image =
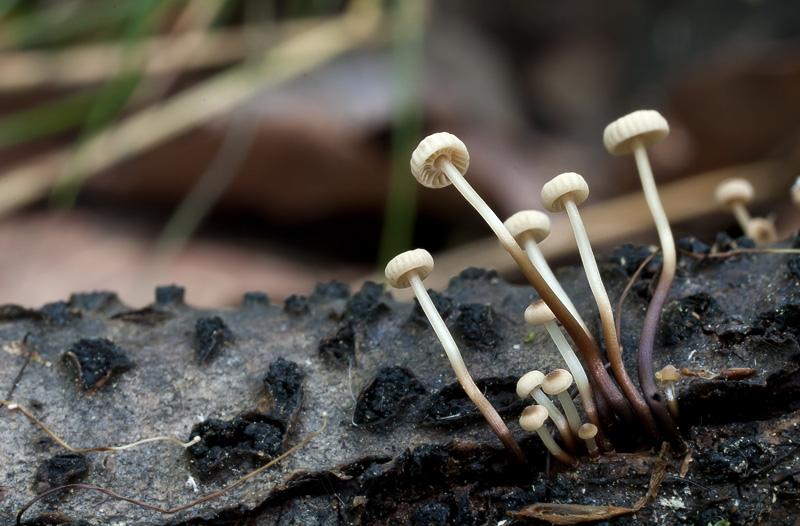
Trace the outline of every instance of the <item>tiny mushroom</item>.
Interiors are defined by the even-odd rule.
[[[587,333],[588,329],[565,291],[551,269],[538,246],[550,234],[551,226],[549,217],[543,212],[536,210],[525,210],[516,213],[507,219],[504,224],[514,238],[525,251],[532,263],[552,289],[559,297],[565,306],[579,322]]]
[[[575,457],[563,450],[553,439],[544,424],[548,417],[548,411],[543,407],[539,405],[533,405],[525,408],[522,413],[519,420],[520,425],[525,431],[538,433],[545,446],[550,452],[554,456],[563,462],[574,465],[578,463]]]
[[[593,394],[589,380],[581,364],[572,348],[556,324],[554,315],[544,302],[540,300],[531,304],[525,311],[525,321],[530,325],[543,325],[551,337],[575,380],[588,419],[596,425],[600,424],[593,398]]]
[[[540,405],[544,407],[559,431],[567,449],[574,452],[576,449],[576,445],[574,437],[567,420],[564,416],[541,389],[541,385],[546,376],[540,371],[534,370],[527,373],[520,378],[517,384],[517,393],[519,397],[523,399],[531,397]]]
[[[557,369],[546,375],[542,385],[542,390],[547,394],[557,396],[564,410],[571,429],[577,435],[582,423],[576,407],[568,391],[573,382],[573,378],[569,371],[562,369]]]
[[[594,462],[598,461],[600,454],[595,438],[599,429],[594,424],[590,423],[585,423],[579,428],[578,437],[586,442],[588,452],[591,459]]]
[[[615,376],[621,388],[646,430],[653,436],[657,436],[657,427],[647,404],[629,378],[622,359],[622,352],[617,338],[613,310],[604,285],[582,220],[577,208],[589,195],[588,185],[582,176],[572,171],[557,176],[543,186],[541,193],[542,204],[550,213],[566,212],[574,233],[579,252],[593,296],[598,307],[609,359]]]
[[[681,376],[679,371],[671,364],[664,367],[657,375],[663,384],[669,411],[674,420],[678,420],[679,414],[676,385]]]
[[[764,218],[752,218],[745,206],[754,198],[755,192],[751,182],[741,178],[731,178],[725,180],[718,185],[715,192],[715,198],[718,204],[724,209],[732,212],[744,234],[752,239],[760,246],[774,242],[777,238],[777,233],[772,221]]]
[[[453,338],[421,281],[429,276],[433,269],[433,257],[424,249],[414,249],[400,254],[390,261],[385,268],[385,275],[390,284],[396,288],[411,287],[444,349],[459,382],[470,399],[477,407],[508,451],[520,461],[524,461],[524,455],[515,439],[495,409],[478,388],[469,373],[458,348]]]

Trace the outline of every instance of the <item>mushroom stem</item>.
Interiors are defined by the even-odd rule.
[[[418,275],[412,273],[408,278],[409,283],[430,323],[442,345],[459,382],[469,398],[477,407],[507,450],[519,460],[524,462],[524,455],[510,431],[495,409],[478,388],[471,377],[456,344]]]
[[[562,323],[579,350],[598,386],[615,413],[627,421],[632,420],[632,413],[625,398],[611,379],[601,359],[597,345],[590,333],[586,332],[581,324],[573,315],[547,283],[497,216],[449,160],[442,158],[436,162],[436,167],[444,172],[449,180],[463,196],[476,210],[493,231],[502,245],[509,253],[542,299],[547,304]]]
[[[590,423],[586,423],[581,426],[578,434],[581,439],[585,440],[590,458],[593,462],[598,462],[600,454],[595,437],[598,431],[597,427]]]
[[[565,291],[549,266],[535,240],[528,236],[524,243],[523,247],[531,262],[541,275],[546,282],[548,282],[555,293],[581,326],[585,332],[589,333],[587,326],[579,314]]]
[[[573,465],[578,465],[577,459],[562,449],[554,440],[545,426],[546,419],[548,418],[548,412],[543,406],[537,405],[525,407],[519,420],[521,427],[525,430],[531,432],[536,431],[540,437],[545,446],[552,455],[563,462]]]
[[[564,206],[573,229],[581,258],[583,262],[589,284],[597,305],[601,320],[608,358],[615,376],[621,388],[646,431],[652,436],[657,436],[658,432],[655,422],[648,406],[630,379],[625,368],[622,357],[622,352],[617,337],[612,307],[589,242],[588,236],[574,200],[567,197],[564,201]]]
[[[745,205],[741,202],[736,202],[731,205],[731,211],[744,234],[747,235],[750,222],[752,218],[747,209]]]
[[[676,264],[676,250],[670,226],[659,197],[643,140],[634,137],[633,150],[645,197],[653,217],[661,244],[663,262],[661,274],[652,298],[647,309],[641,333],[638,354],[638,376],[645,399],[662,429],[666,432],[670,441],[678,454],[683,454],[687,448],[671,416],[663,403],[655,381],[653,358],[654,341],[658,322],[675,274]]]
[[[543,426],[536,430],[536,431],[547,449],[558,459],[563,462],[568,464],[577,465],[578,463],[577,459],[562,449],[554,440],[545,426]]]

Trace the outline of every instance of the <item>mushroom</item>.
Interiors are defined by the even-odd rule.
[[[755,192],[751,182],[741,178],[729,178],[719,184],[715,191],[715,200],[725,210],[732,212],[744,234],[754,240],[759,246],[771,243],[777,239],[777,234],[774,225],[771,221],[763,218],[752,218],[745,206],[754,198]]]
[[[546,394],[557,396],[564,410],[571,429],[577,435],[582,423],[576,407],[572,399],[567,391],[573,382],[573,378],[569,371],[562,369],[556,369],[545,376],[542,385],[542,389]]]
[[[663,384],[665,395],[670,413],[674,420],[678,420],[679,414],[676,385],[681,376],[679,371],[671,364],[664,367],[657,375]]]
[[[588,452],[591,459],[594,462],[598,461],[600,455],[595,436],[597,435],[598,429],[593,423],[585,423],[579,428],[578,437],[586,442]]]
[[[767,218],[755,217],[750,220],[747,225],[746,236],[754,240],[754,241],[757,246],[762,246],[770,244],[777,240],[777,232],[773,221]]]
[[[546,376],[540,371],[534,370],[523,375],[519,380],[517,384],[517,393],[519,397],[523,399],[531,397],[548,411],[549,416],[556,426],[567,448],[571,451],[576,451],[576,446],[574,437],[567,420],[564,416],[541,389],[541,385]]]
[[[582,326],[587,333],[588,329],[571,301],[552,271],[539,248],[539,244],[550,235],[551,226],[549,217],[543,212],[536,210],[526,210],[515,213],[504,222],[505,226],[518,243],[525,251],[532,263],[569,311]]]
[[[551,337],[575,380],[588,419],[599,427],[599,421],[594,403],[591,387],[587,376],[578,358],[556,324],[554,315],[543,301],[535,301],[525,311],[525,321],[530,325],[543,325]]]
[[[663,263],[660,277],[646,313],[641,333],[637,359],[639,381],[647,404],[663,429],[667,432],[674,447],[679,453],[687,449],[674,423],[661,401],[654,378],[653,365],[653,351],[656,329],[666,298],[674,277],[676,265],[676,249],[669,222],[659,197],[646,149],[664,139],[669,134],[669,127],[666,119],[655,110],[639,110],[619,118],[606,127],[603,138],[605,146],[612,155],[623,155],[633,153],[647,203],[653,217],[661,244]]]
[[[604,285],[582,220],[577,208],[588,196],[589,188],[584,178],[577,173],[567,172],[557,176],[543,186],[541,193],[542,204],[550,213],[566,212],[572,228],[590,287],[599,311],[609,360],[620,387],[647,431],[653,436],[657,436],[657,428],[647,404],[631,381],[623,364],[622,353],[617,338],[612,307]]]
[[[537,432],[545,446],[550,452],[554,456],[563,462],[574,465],[578,463],[574,457],[565,451],[556,443],[547,430],[544,424],[548,416],[548,411],[542,405],[533,405],[525,408],[520,416],[519,423],[523,430],[530,432]]]
[[[469,154],[463,142],[453,135],[445,132],[439,132],[424,138],[412,154],[410,165],[412,174],[424,186],[431,188],[440,188],[452,183],[463,196],[478,212],[494,232],[502,245],[509,253],[540,296],[551,308],[576,344],[600,390],[616,413],[626,420],[630,420],[632,416],[630,409],[621,393],[609,376],[601,359],[598,347],[591,334],[585,331],[583,327],[565,306],[558,296],[543,278],[497,216],[468,183],[464,177],[469,164]]]
[[[442,345],[459,382],[469,398],[477,407],[507,450],[519,460],[524,462],[524,456],[518,444],[498,413],[478,388],[471,377],[453,338],[422,283],[433,271],[433,258],[425,249],[416,249],[399,254],[388,263],[385,269],[385,277],[394,288],[404,288],[411,287],[430,323]]]
[[[792,202],[795,207],[800,208],[800,175],[790,189]]]

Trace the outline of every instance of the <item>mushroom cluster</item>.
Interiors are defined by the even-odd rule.
[[[669,223],[660,200],[646,151],[669,134],[668,122],[655,110],[640,110],[622,117],[607,126],[603,138],[606,149],[613,155],[633,154],[649,208],[660,239],[663,262],[659,279],[646,313],[640,337],[637,359],[639,388],[631,381],[625,368],[613,310],[577,207],[589,196],[589,187],[581,175],[572,172],[560,174],[543,186],[541,193],[542,207],[552,213],[566,212],[598,311],[611,372],[607,368],[597,342],[543,257],[539,244],[550,234],[550,220],[544,212],[533,210],[518,212],[503,223],[466,180],[470,157],[464,142],[448,132],[431,134],[421,142],[411,157],[411,172],[422,185],[434,189],[453,185],[482,217],[517,264],[541,299],[533,303],[523,314],[527,323],[544,326],[568,367],[547,374],[534,370],[521,375],[516,391],[521,398],[532,398],[538,403],[525,409],[519,422],[524,430],[537,432],[553,455],[564,462],[573,463],[584,445],[590,459],[596,461],[602,451],[610,452],[614,448],[604,435],[604,425],[617,420],[640,427],[651,442],[666,438],[679,455],[687,449],[677,426],[678,410],[673,369],[665,369],[657,376],[654,370],[654,343],[657,326],[675,273],[676,251]],[[386,266],[386,278],[395,287],[412,287],[444,350],[462,387],[484,416],[505,447],[517,458],[523,457],[519,446],[506,425],[475,385],[453,339],[421,283],[433,270],[433,259],[426,251],[417,249],[399,255]],[[751,218],[744,207],[749,195],[745,186],[738,182],[738,187],[720,188],[717,196],[721,204],[735,213],[746,233],[768,239],[771,233],[763,234],[764,224]],[[568,390],[574,379],[577,387],[578,398],[587,422],[583,422]],[[553,439],[545,425],[548,418],[552,421],[567,451],[563,450]],[[557,323],[561,324],[577,350],[576,354]],[[561,411],[548,397],[557,396]],[[656,383],[657,378],[663,382],[663,395]]]

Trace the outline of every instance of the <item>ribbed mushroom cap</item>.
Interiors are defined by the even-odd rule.
[[[535,326],[554,320],[555,316],[549,307],[541,300],[537,300],[529,305],[525,310],[524,317],[527,324]]]
[[[584,423],[579,429],[578,434],[579,438],[583,440],[587,440],[595,437],[599,429],[594,424],[588,423]]]
[[[528,398],[535,389],[540,386],[545,377],[545,376],[541,371],[533,370],[523,375],[518,381],[516,389],[517,393],[520,398]]]
[[[534,432],[540,429],[544,424],[548,417],[548,412],[542,405],[532,405],[525,408],[520,416],[519,423],[523,430],[530,432]]]
[[[570,387],[573,382],[573,378],[570,372],[564,369],[556,369],[547,375],[542,383],[542,390],[549,395],[556,395],[565,391]]]
[[[731,178],[720,183],[715,190],[715,199],[718,204],[727,210],[732,208],[734,204],[739,203],[745,204],[752,200],[755,194],[753,186],[749,181],[739,178]]]
[[[452,184],[438,163],[444,160],[451,162],[461,175],[465,174],[469,165],[469,153],[463,142],[455,136],[446,132],[440,132],[431,135],[422,140],[411,156],[410,166],[412,174],[422,185],[431,188],[440,188]]]
[[[573,172],[567,172],[557,176],[545,184],[541,191],[541,200],[544,207],[549,211],[555,213],[565,211],[565,206],[564,201],[567,199],[572,199],[576,205],[580,204],[588,197],[589,193],[588,185],[582,176]]]
[[[543,212],[536,210],[526,210],[518,212],[507,219],[504,224],[516,241],[524,248],[524,243],[529,235],[537,243],[542,242],[551,233],[551,225],[549,217]]]
[[[605,129],[603,138],[606,149],[613,155],[623,155],[633,153],[635,138],[639,138],[644,147],[649,147],[663,140],[669,133],[669,127],[665,118],[658,112],[654,110],[638,110],[622,117],[608,125]]]
[[[678,370],[672,365],[667,365],[659,372],[661,381],[666,382],[674,382],[680,380],[680,374]]]
[[[433,259],[430,253],[423,249],[415,249],[400,254],[391,260],[387,265],[385,269],[385,275],[390,284],[396,288],[405,288],[410,286],[409,277],[413,274],[417,274],[422,281],[431,274],[434,264]]]

